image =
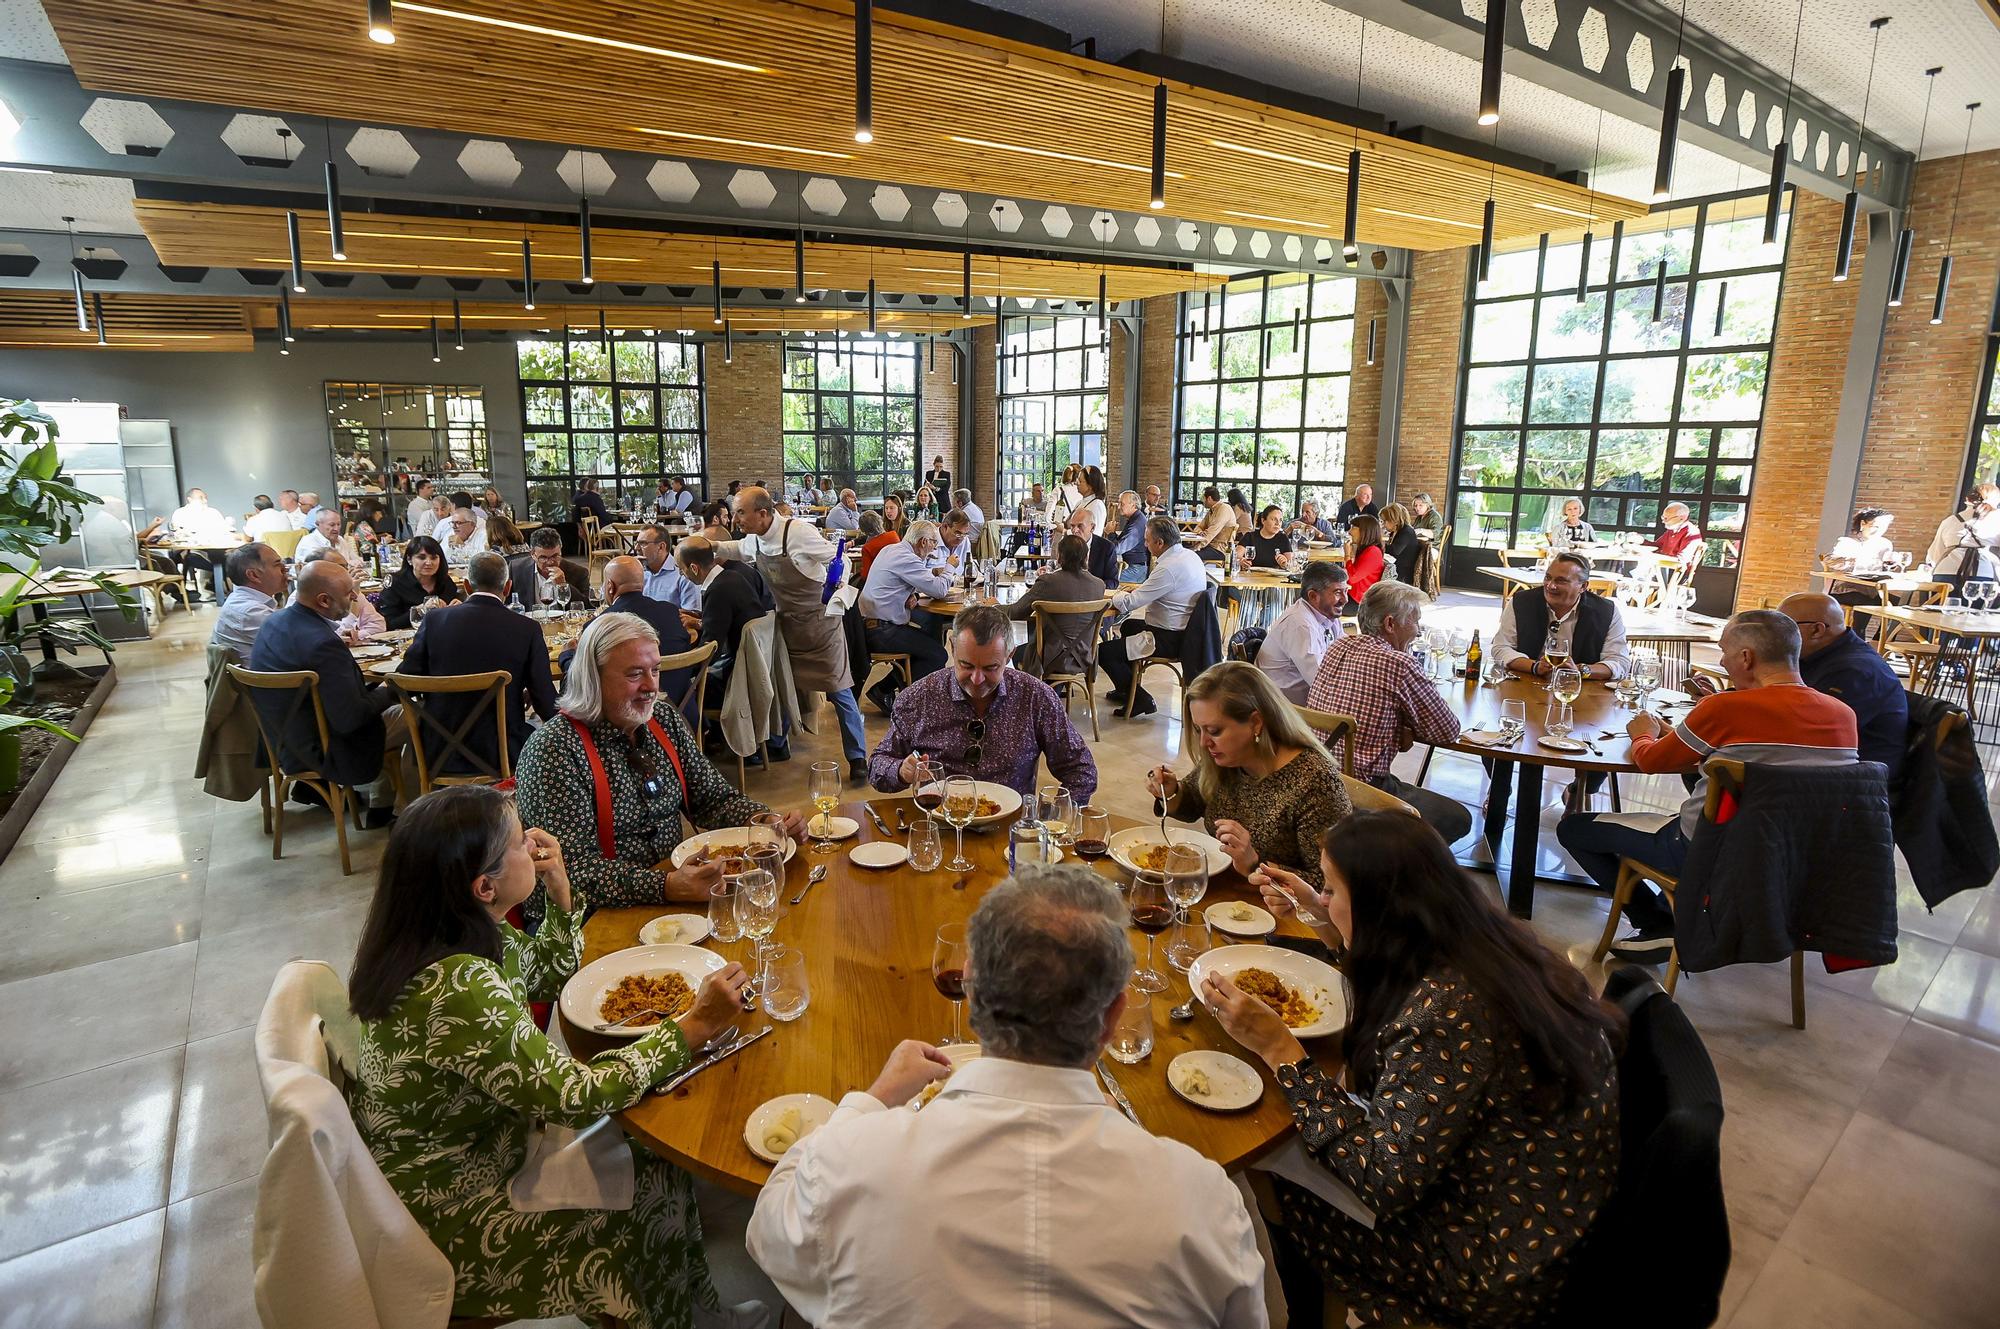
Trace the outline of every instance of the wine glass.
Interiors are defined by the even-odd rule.
[[[960,1009],[966,990],[965,970],[967,962],[966,929],[964,924],[952,923],[939,926],[935,937],[931,969],[934,986],[952,1005],[953,1022],[950,1036],[940,1040],[941,1046],[965,1042],[961,1032]]]
[[[1525,733],[1526,721],[1526,701],[1518,699],[1503,700],[1501,705],[1502,727],[1506,734],[1508,744],[1518,743]]]
[[[1170,901],[1168,875],[1163,871],[1140,869],[1133,872],[1126,893],[1132,926],[1147,935],[1146,959],[1134,973],[1131,985],[1152,995],[1166,990],[1166,980],[1153,967],[1154,938],[1171,924],[1176,912]]]
[[[1573,703],[1582,692],[1583,678],[1582,672],[1572,664],[1566,664],[1553,671],[1550,680],[1550,689],[1553,695],[1566,705]]]
[[[1548,702],[1545,720],[1545,731],[1550,737],[1559,739],[1568,737],[1574,726],[1574,717],[1572,707],[1568,702],[1559,699]]]
[[[1051,784],[1040,787],[1037,797],[1040,819],[1054,844],[1062,846],[1074,845],[1074,803],[1068,790],[1062,784]]]
[[[958,776],[947,779],[943,786],[942,810],[944,818],[956,831],[956,843],[954,859],[946,866],[953,872],[972,872],[975,866],[966,859],[963,850],[965,829],[975,817],[978,804],[978,788],[976,780],[969,777]]]
[[[572,589],[565,583],[553,585],[553,598],[555,607],[559,613],[567,613],[572,597]]]
[[[833,852],[835,845],[830,836],[832,815],[839,805],[841,790],[841,773],[838,763],[823,761],[813,763],[810,773],[809,793],[816,815],[808,829],[817,828],[811,852],[822,854]]]
[[[1110,817],[1106,810],[1093,806],[1087,806],[1078,810],[1074,843],[1076,850],[1082,858],[1094,860],[1103,856],[1107,851],[1110,832]]]
[[[1552,647],[1545,647],[1543,656],[1552,669],[1548,681],[1544,686],[1545,690],[1553,691],[1555,674],[1570,664],[1571,656],[1567,649],[1559,650]]]
[[[752,989],[756,984],[756,977],[760,974],[766,941],[775,929],[779,914],[775,884],[765,872],[745,872],[739,881],[734,901],[735,920],[742,936],[753,942],[752,973]]]
[[[789,838],[784,828],[783,814],[775,812],[764,812],[753,815],[748,823],[748,845],[753,853],[756,847],[763,845],[775,846],[782,852],[786,847]]]
[[[924,813],[926,820],[933,819],[944,799],[944,772],[941,764],[922,754],[916,754],[915,778],[912,783],[914,804]]]
[[[1209,866],[1206,852],[1197,846],[1186,844],[1169,844],[1163,869],[1167,877],[1167,896],[1175,908],[1175,925],[1183,928],[1190,919],[1189,909],[1202,899],[1209,883]],[[1185,970],[1192,957],[1177,956],[1175,947],[1182,944],[1178,935],[1168,948],[1168,963],[1178,969]]]

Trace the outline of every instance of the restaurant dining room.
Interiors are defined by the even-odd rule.
[[[2000,1318],[2000,0],[690,0],[645,6],[566,0],[0,0],[0,909],[0,1329],[1331,1329],[1989,1329]]]

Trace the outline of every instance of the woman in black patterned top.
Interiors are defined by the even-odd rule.
[[[587,907],[705,901],[721,870],[718,861],[674,869],[668,857],[682,838],[682,816],[702,830],[745,825],[767,806],[742,795],[712,767],[674,705],[659,693],[659,639],[651,626],[634,614],[600,614],[581,635],[558,701],[559,712],[525,743],[518,766],[516,801],[524,824],[542,827],[560,840],[574,891]],[[611,854],[606,853],[598,809],[599,769],[609,789]],[[803,818],[795,812],[785,815],[786,832],[796,839],[803,836]],[[530,924],[540,920],[540,889],[524,905]]]
[[[1363,1323],[1417,1321],[1486,1328],[1537,1323],[1558,1299],[1567,1257],[1610,1195],[1619,1165],[1618,1097],[1614,1046],[1623,1039],[1622,1019],[1591,994],[1582,977],[1460,870],[1437,833],[1406,813],[1384,812],[1351,816],[1328,831],[1321,849],[1325,894],[1312,893],[1331,922],[1315,930],[1336,954],[1349,984],[1349,1020],[1337,1045],[1309,1054],[1267,1005],[1211,975],[1201,995],[1227,1031],[1273,1068],[1311,1158],[1354,1192],[1377,1216],[1372,1232],[1290,1181],[1276,1181],[1286,1240],[1310,1259]],[[1260,873],[1266,907],[1281,915],[1293,912],[1283,892],[1311,890],[1295,875],[1268,867]]]

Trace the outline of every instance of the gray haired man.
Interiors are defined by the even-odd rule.
[[[786,1153],[760,1194],[747,1234],[747,1248],[797,1312],[821,1329],[899,1323],[959,1327],[1046,1322],[1076,1329],[1135,1325],[1264,1326],[1263,1267],[1241,1195],[1215,1163],[1127,1121],[1106,1101],[1090,1072],[1125,1009],[1131,958],[1125,910],[1109,882],[1081,866],[1028,867],[986,894],[967,925],[967,994],[983,1055],[956,1070],[937,1048],[910,1040],[898,1045],[867,1092],[849,1092],[826,1125]],[[944,1089],[918,1113],[896,1109],[949,1073]]]

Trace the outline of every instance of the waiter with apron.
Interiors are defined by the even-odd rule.
[[[716,554],[720,559],[754,562],[773,594],[796,685],[801,693],[824,692],[836,709],[851,780],[864,784],[868,778],[863,720],[856,700],[842,614],[826,612],[829,570],[837,549],[821,530],[805,520],[778,515],[769,490],[751,485],[735,495],[735,521],[744,538],[716,543]],[[801,711],[809,717],[818,708],[802,703]]]

